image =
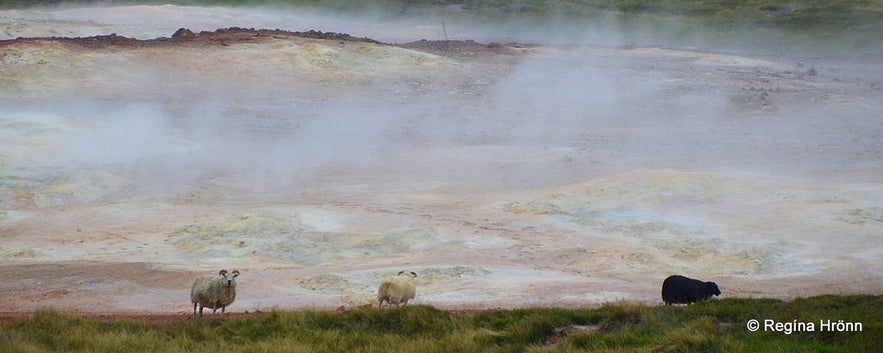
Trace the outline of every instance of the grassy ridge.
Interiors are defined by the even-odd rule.
[[[586,19],[609,14],[628,16],[674,16],[712,19],[725,23],[746,21],[758,25],[773,24],[786,27],[801,28],[819,26],[846,27],[862,23],[872,23],[883,18],[883,0],[734,0],[730,1],[710,0],[485,0],[375,0],[361,1],[339,0],[0,0],[0,8],[16,8],[70,4],[163,4],[237,6],[281,5],[307,6],[337,10],[360,11],[366,9],[378,9],[400,14],[446,13],[451,16],[459,14],[489,19],[533,18],[538,19],[559,18]]]
[[[560,309],[550,308],[496,311],[462,314],[438,310],[425,306],[413,306],[395,310],[361,309],[339,313],[315,311],[278,312],[247,318],[188,320],[164,324],[123,321],[104,323],[50,311],[42,312],[29,321],[0,326],[0,352],[218,352],[579,352],[780,352],[883,352],[883,296],[821,296],[787,302],[769,299],[722,299],[685,307],[651,307],[633,304],[606,305],[596,309]],[[771,319],[780,322],[816,322],[815,332],[750,332],[745,325],[751,319]],[[862,332],[820,332],[819,319],[862,323]]]

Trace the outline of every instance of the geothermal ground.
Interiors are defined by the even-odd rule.
[[[659,290],[664,277],[675,273],[717,282],[725,297],[787,298],[825,294],[883,293],[883,65],[879,51],[799,56],[582,43],[523,44],[492,31],[449,30],[450,41],[434,26],[402,22],[380,25],[297,12],[166,6],[138,6],[56,10],[0,11],[0,291],[0,313],[26,313],[45,308],[91,313],[187,313],[192,279],[232,268],[242,272],[233,313],[302,308],[351,308],[371,303],[381,278],[405,270],[418,272],[417,303],[452,309],[545,306],[589,306],[616,300],[660,305]]]

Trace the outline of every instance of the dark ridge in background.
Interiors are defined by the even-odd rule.
[[[0,9],[66,6],[96,6],[150,4],[169,4],[189,6],[234,6],[297,7],[348,14],[375,13],[382,17],[423,17],[437,22],[446,21],[453,26],[477,21],[497,26],[502,33],[553,32],[574,37],[587,30],[615,25],[624,29],[625,38],[635,45],[650,46],[692,47],[710,49],[748,50],[766,52],[792,52],[811,47],[814,51],[876,53],[883,51],[883,0],[792,1],[782,0],[744,0],[740,1],[684,0],[555,0],[551,1],[529,0],[516,1],[422,0],[325,1],[309,0],[203,0],[141,1],[119,0],[98,1],[86,0],[0,0]]]

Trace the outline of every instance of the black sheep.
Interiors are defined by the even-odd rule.
[[[721,293],[716,283],[712,282],[704,282],[699,280],[693,279],[678,275],[673,275],[665,279],[662,286],[662,298],[666,305],[675,304],[691,304],[698,301],[710,299],[714,295],[718,297]]]

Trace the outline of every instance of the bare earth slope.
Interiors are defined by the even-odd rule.
[[[658,304],[661,280],[674,273],[718,282],[724,296],[789,297],[823,294],[882,293],[883,282],[883,64],[873,56],[774,57],[658,48],[500,44],[469,41],[422,41],[426,27],[357,27],[355,36],[293,28],[269,31],[230,27],[274,22],[267,12],[162,6],[0,12],[0,111],[0,313],[25,313],[46,307],[90,313],[184,313],[190,310],[189,285],[193,278],[225,268],[242,271],[234,312],[311,307],[350,307],[370,304],[381,278],[404,269],[418,272],[416,303],[454,309],[564,305],[585,306],[620,300]],[[363,38],[373,34],[402,41],[391,45]],[[298,18],[296,13],[279,12],[282,19]]]

